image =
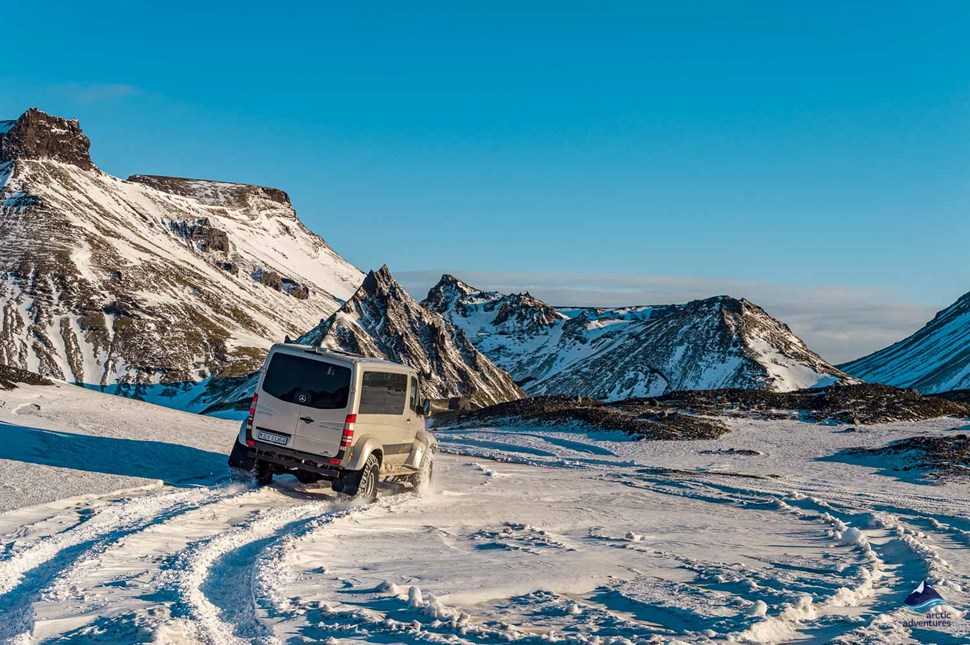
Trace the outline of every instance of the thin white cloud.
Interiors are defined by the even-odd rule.
[[[86,104],[120,100],[143,93],[140,87],[122,83],[92,84],[71,83],[57,86],[58,90],[76,102]]]
[[[595,274],[544,274],[501,272],[453,272],[459,278],[478,288],[510,293],[527,291],[554,306],[610,306],[680,303],[722,294],[745,298],[759,305],[786,324],[814,350],[832,363],[841,363],[878,350],[911,334],[929,321],[938,308],[902,301],[887,289],[867,287],[827,287],[811,288],[750,281],[739,281],[663,276],[622,276]],[[395,272],[395,276],[415,297],[422,298],[441,276],[442,271]]]

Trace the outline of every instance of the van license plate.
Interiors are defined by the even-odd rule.
[[[258,431],[257,436],[259,440],[280,445],[287,445],[289,438],[284,436],[264,431]]]

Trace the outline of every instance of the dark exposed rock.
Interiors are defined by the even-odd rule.
[[[930,395],[930,396],[966,404],[970,405],[970,389],[963,389],[961,390],[953,390]]]
[[[444,414],[439,417],[438,425],[492,423],[500,421],[505,422],[532,424],[581,424],[594,429],[623,432],[639,439],[685,440],[704,439],[715,439],[726,433],[728,428],[724,423],[716,419],[688,415],[650,405],[644,402],[630,401],[607,403],[588,398],[540,396],[503,403],[478,410]]]
[[[257,269],[252,274],[252,278],[264,285],[281,292],[286,293],[298,299],[304,300],[310,298],[310,290],[308,285],[280,275],[274,271],[266,271],[262,269]]]
[[[40,385],[52,385],[52,381],[37,374],[18,368],[2,364],[0,364],[0,390],[10,390],[15,388],[17,384]]]
[[[552,326],[563,319],[563,315],[528,293],[523,294],[512,294],[502,301],[497,314],[491,324],[499,326],[511,320],[515,320],[520,325],[526,325],[544,327]]]
[[[970,476],[970,436],[962,433],[948,436],[918,436],[891,442],[887,445],[879,448],[856,448],[845,450],[842,454],[847,455],[879,457],[900,456],[905,460],[899,469],[905,471],[914,469],[925,470],[930,477],[940,478],[951,476]]]
[[[212,226],[209,218],[200,218],[191,224],[185,221],[174,222],[171,224],[173,231],[199,250],[203,252],[219,252],[228,253],[230,250],[228,234]]]
[[[877,385],[861,384],[780,393],[745,389],[676,392],[659,398],[633,399],[608,403],[584,397],[539,396],[500,404],[469,412],[447,412],[438,416],[440,425],[492,422],[547,423],[581,422],[596,428],[621,431],[641,438],[662,439],[714,439],[727,431],[727,426],[716,417],[746,416],[791,419],[818,422],[869,424],[897,421],[912,421],[945,416],[970,417],[970,406],[919,395],[915,392]]]
[[[127,296],[123,296],[110,301],[102,307],[104,313],[115,316],[125,318],[138,318],[139,314],[137,313],[140,308],[139,304],[132,298]]]
[[[731,413],[736,412],[778,418],[801,417],[812,421],[855,424],[871,424],[898,421],[913,421],[947,416],[962,417],[970,416],[970,405],[922,395],[913,390],[904,390],[876,384],[851,384],[781,393],[765,391],[736,389],[697,391],[679,391],[658,398],[642,400],[650,404],[704,414]]]
[[[308,285],[303,283],[299,283],[289,278],[283,277],[281,280],[283,290],[293,296],[299,299],[305,299],[309,298],[310,293]]]
[[[283,282],[281,277],[276,271],[269,271],[257,270],[253,275],[254,279],[262,284],[279,291],[283,291]]]
[[[82,132],[77,120],[70,120],[49,115],[36,108],[31,108],[14,121],[0,121],[0,163],[22,159],[42,160],[47,159],[74,165],[86,170],[95,168],[89,153],[90,141]]]

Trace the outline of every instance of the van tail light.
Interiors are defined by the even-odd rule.
[[[344,448],[350,447],[352,444],[355,430],[356,414],[348,414],[345,419],[340,445]]]
[[[255,414],[257,406],[258,400],[258,394],[254,394],[251,404],[246,424],[246,430],[247,436],[251,435],[253,427]]]

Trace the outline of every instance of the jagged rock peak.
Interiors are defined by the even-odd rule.
[[[367,275],[362,283],[361,288],[365,295],[370,295],[382,292],[387,292],[400,286],[398,284],[391,274],[387,265],[385,264],[377,271],[371,270]]]
[[[290,199],[287,193],[280,189],[256,185],[221,181],[156,175],[137,174],[128,177],[127,181],[146,185],[163,192],[191,198],[209,205],[229,207],[244,207],[250,199],[265,199],[291,207]]]
[[[387,359],[414,367],[422,376],[422,387],[425,396],[436,399],[460,397],[475,405],[487,405],[520,397],[524,395],[508,375],[477,350],[463,332],[437,313],[429,310],[413,299],[393,277],[386,265],[368,273],[360,287],[339,311],[299,339],[298,343],[321,346]]]
[[[440,279],[429,291],[425,299],[421,304],[431,310],[440,313],[444,313],[457,303],[470,297],[496,298],[502,295],[494,292],[483,292],[473,287],[451,274],[445,273]]]
[[[0,163],[26,159],[37,160],[51,160],[74,165],[87,171],[95,168],[89,153],[90,141],[83,133],[77,120],[70,120],[50,115],[33,106],[17,119],[12,121],[0,121]]]
[[[479,291],[472,287],[452,274],[444,273],[436,285],[432,289],[432,291],[436,290],[455,289],[465,293],[474,293]]]
[[[514,320],[521,324],[529,323],[548,327],[569,318],[527,292],[523,294],[512,294],[503,299],[493,324],[500,325],[510,320]]]

